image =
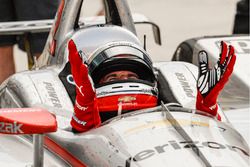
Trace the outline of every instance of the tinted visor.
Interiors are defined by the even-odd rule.
[[[99,82],[102,78],[103,77],[109,73],[117,71],[123,71],[121,70],[130,71],[136,73],[139,77],[139,79],[151,82],[155,82],[155,78],[151,61],[147,55],[138,49],[133,47],[127,46],[115,46],[117,47],[112,47],[105,50],[94,57],[89,65],[89,70],[95,84],[98,84]]]

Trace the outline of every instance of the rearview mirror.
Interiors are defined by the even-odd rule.
[[[33,157],[34,163],[33,161],[33,166],[38,167],[43,167],[44,155],[44,151],[43,147],[44,143],[44,139],[43,134],[57,131],[57,124],[56,117],[45,109],[37,108],[8,108],[4,109],[0,109],[0,133],[5,134],[19,135],[22,134],[33,134],[33,140],[34,148]]]
[[[57,130],[57,124],[55,116],[46,110],[38,108],[9,108],[7,109],[0,109],[0,133],[7,134],[40,134],[54,132]]]

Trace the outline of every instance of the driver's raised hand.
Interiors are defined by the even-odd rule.
[[[88,73],[88,68],[86,63],[83,63],[82,58],[79,53],[73,40],[70,40],[68,45],[69,53],[69,61],[71,65],[71,70],[77,90],[82,96],[86,96],[89,97],[85,100],[92,100],[95,95],[95,89],[94,89],[92,80]]]
[[[89,76],[88,67],[86,63],[83,63],[82,59],[83,59],[79,53],[73,40],[70,40],[68,44],[69,56],[69,61],[71,65],[71,72],[73,76],[75,82],[76,88],[76,97],[74,109],[74,114],[71,121],[71,124],[74,130],[81,132],[87,131],[88,130],[99,125],[100,123],[100,119],[98,110],[96,102],[96,95],[94,86],[91,77]]]
[[[197,94],[196,109],[207,112],[214,116],[216,116],[219,120],[221,119],[217,112],[218,109],[217,100],[220,91],[221,91],[228,80],[233,71],[234,66],[236,59],[233,46],[227,46],[225,42],[221,41],[221,52],[220,57],[218,61],[214,67],[210,69],[209,66],[208,56],[206,52],[207,51],[200,51],[198,56],[199,60],[199,73],[197,85]]]

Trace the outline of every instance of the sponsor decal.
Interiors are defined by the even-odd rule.
[[[13,109],[12,107],[11,109],[5,108],[7,109],[2,109],[1,108],[0,113],[14,113],[29,112],[38,112],[43,110],[36,108],[17,108]]]
[[[55,89],[51,83],[47,82],[43,82],[43,85],[44,83],[46,89],[49,96],[49,98],[52,103],[54,107],[62,108],[61,102],[60,101],[55,90]]]
[[[88,123],[87,122],[79,120],[75,115],[75,112],[72,117],[77,123],[83,126],[84,126]]]
[[[24,125],[16,122],[11,123],[1,122],[0,123],[0,132],[3,133],[11,133],[15,134],[20,133],[24,133],[21,129],[21,127]]]
[[[75,102],[77,108],[83,111],[87,110],[89,108],[87,107],[82,106],[78,103],[77,98]]]
[[[121,97],[117,100],[120,102],[125,103],[129,103],[136,100],[136,97],[130,96],[124,96],[122,97]]]
[[[174,150],[189,149],[194,147],[196,148],[197,147],[201,149],[206,148],[216,150],[220,150],[227,149],[231,151],[239,153],[249,157],[249,153],[243,149],[237,146],[233,146],[226,144],[222,144],[217,142],[207,141],[203,142],[197,141],[184,141],[178,142],[174,140],[170,140],[172,141],[168,141],[168,143],[162,145],[158,145],[150,149],[146,149],[141,151],[133,156],[132,158],[130,157],[128,158],[126,162],[130,162],[131,160],[136,161],[142,161],[150,158],[157,155],[165,153],[170,149]]]
[[[210,105],[209,109],[214,110],[216,108],[217,104],[215,104],[211,106]]]
[[[187,97],[195,98],[193,90],[192,90],[190,85],[189,84],[189,83],[183,73],[175,73],[175,74],[181,85]]]
[[[126,42],[120,41],[122,42],[118,42],[110,43],[108,46],[112,47],[110,46],[118,46],[122,45],[127,46],[133,46],[133,44]]]
[[[70,74],[69,75],[68,74],[66,78],[68,83],[72,85],[76,85],[74,81],[73,76],[74,75]]]

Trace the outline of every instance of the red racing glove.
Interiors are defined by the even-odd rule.
[[[70,40],[68,44],[69,54],[69,61],[71,65],[71,72],[73,76],[75,82],[76,88],[76,98],[74,108],[74,113],[72,117],[71,124],[74,131],[83,132],[84,132],[92,128],[99,126],[101,122],[97,105],[95,89],[91,78],[89,75],[87,65],[81,60],[83,59],[77,50],[76,46],[73,40]]]
[[[233,71],[234,66],[236,59],[233,46],[230,45],[228,49],[226,43],[222,41],[221,44],[221,52],[220,57],[216,65],[211,69],[209,69],[208,62],[208,56],[206,52],[204,51],[200,51],[198,56],[199,60],[199,73],[197,85],[197,94],[196,109],[199,110],[204,111],[214,116],[219,120],[221,120],[221,118],[217,112],[218,109],[217,100],[220,91],[221,91],[228,80]]]

